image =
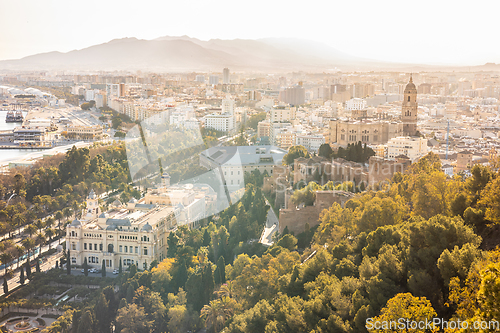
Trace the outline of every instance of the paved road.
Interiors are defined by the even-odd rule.
[[[40,265],[40,271],[47,271],[54,267],[56,262],[62,255],[62,251],[58,253],[57,252],[50,256],[51,257],[46,257],[47,261]],[[8,280],[8,284],[9,290],[11,290],[16,287],[20,285],[20,270],[16,269],[12,278]],[[51,243],[51,248],[53,248],[59,244],[57,240]],[[42,252],[47,251],[48,249],[48,245],[42,247]],[[23,259],[19,264],[20,267],[27,261]],[[0,296],[4,296],[3,287],[0,291]],[[12,266],[12,269],[17,268],[17,263]],[[32,272],[34,272],[36,268],[32,267]],[[62,243],[65,239],[61,239]],[[31,260],[33,261],[34,259],[32,256]],[[25,284],[29,282],[30,281],[26,281]]]
[[[262,234],[261,238],[259,242],[265,245],[269,246],[273,244],[272,238],[273,234],[279,230],[279,221],[272,207],[266,199],[266,205],[267,203],[270,207],[270,208],[267,215],[266,225]]]
[[[78,275],[83,275],[85,274],[81,272],[81,268],[77,268],[79,269],[72,269],[71,271],[71,275],[80,276]],[[102,276],[101,272],[97,273],[90,273],[89,271],[88,276],[91,277],[102,277]],[[110,277],[114,278],[118,276],[118,274],[114,274],[111,272],[107,271],[106,273],[106,277]]]

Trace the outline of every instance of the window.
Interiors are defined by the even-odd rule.
[[[147,247],[144,247],[144,255],[148,255],[148,251]]]
[[[74,243],[72,243],[72,250],[76,250],[76,244]]]
[[[72,264],[76,264],[76,257],[72,257],[71,260],[72,260]]]
[[[101,244],[103,243],[99,244],[99,250],[102,251],[103,249],[103,244]]]
[[[128,251],[128,246],[124,246],[125,251],[123,252],[127,253]]]
[[[119,252],[122,252],[123,251],[122,246],[123,245],[119,245]]]
[[[138,253],[138,248],[136,245],[135,249],[135,253],[137,253],[138,255],[139,251]]]
[[[84,243],[84,250],[87,250],[87,243]]]

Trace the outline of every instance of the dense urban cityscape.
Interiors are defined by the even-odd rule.
[[[494,31],[495,5],[461,7],[450,2],[387,6],[364,1],[353,3],[253,3],[240,6],[221,0],[210,3],[162,3],[146,0],[140,4],[90,1],[79,7],[59,0],[34,2],[1,2],[0,41],[0,279],[0,332],[83,333],[225,333],[492,332],[500,330],[500,63],[498,48],[484,31]]]

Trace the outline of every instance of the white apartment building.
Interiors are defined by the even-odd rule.
[[[230,82],[230,73],[228,68],[224,68],[223,71],[223,84],[229,84]]]
[[[281,128],[277,133],[275,136],[275,141],[276,145],[282,149],[288,150],[290,147],[295,145],[296,143],[296,134],[293,130],[293,128]]]
[[[212,85],[217,85],[219,82],[219,76],[215,75],[210,75],[209,78],[209,84]]]
[[[234,114],[235,106],[235,101],[230,99],[223,99],[222,102],[221,107],[222,113],[225,113]]]
[[[234,116],[230,114],[212,114],[205,116],[205,127],[208,128],[227,133],[233,132],[235,128],[234,120]]]
[[[269,142],[273,145],[279,146],[278,139],[278,134],[282,132],[284,128],[291,128],[291,123],[287,122],[272,122],[270,123],[269,132]]]
[[[357,110],[363,110],[367,108],[367,104],[366,100],[359,98],[353,98],[345,102],[345,110],[350,110],[348,111]]]
[[[102,108],[106,103],[106,96],[105,94],[97,93],[94,96],[96,104],[96,108]]]
[[[321,145],[325,143],[325,138],[323,135],[319,134],[313,134],[309,133],[307,134],[297,134],[296,137],[296,145],[301,145],[305,147],[308,151],[317,152],[318,152]]]
[[[389,140],[387,144],[387,154],[388,159],[396,159],[397,156],[402,155],[406,156],[413,162],[427,154],[427,139],[418,137],[397,137]]]
[[[296,117],[296,107],[292,107],[288,106],[279,105],[277,106],[273,106],[271,109],[270,121],[271,123],[278,122],[289,122],[295,119]]]
[[[236,129],[236,124],[234,111],[235,101],[228,99],[223,99],[221,106],[221,113],[215,113],[205,116],[205,127],[208,128],[227,133],[233,133]]]

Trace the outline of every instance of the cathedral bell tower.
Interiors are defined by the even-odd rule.
[[[404,97],[402,105],[402,113],[401,118],[403,125],[403,136],[417,136],[417,111],[418,107],[417,100],[417,90],[415,85],[412,79],[412,75],[410,75],[410,79],[404,91]]]

